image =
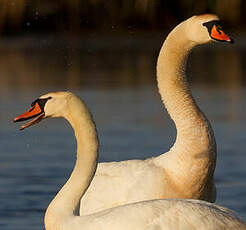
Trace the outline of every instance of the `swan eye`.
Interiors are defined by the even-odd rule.
[[[40,99],[40,98],[37,99],[31,103],[31,107],[33,107],[37,102],[41,109],[44,109],[44,107],[47,101],[53,97],[47,97],[49,98],[44,98]]]

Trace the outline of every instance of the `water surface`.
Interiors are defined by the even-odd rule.
[[[50,91],[63,90],[70,90],[82,97],[92,112],[98,129],[101,146],[99,161],[115,161],[155,156],[167,151],[173,144],[176,133],[174,125],[168,116],[160,100],[155,79],[155,64],[161,42],[159,38],[152,40],[141,40],[139,44],[145,44],[136,47],[137,41],[130,41],[123,44],[120,49],[109,49],[100,43],[95,47],[88,41],[84,47],[82,41],[78,47],[71,42],[61,41],[58,45],[47,39],[26,39],[6,42],[0,46],[1,55],[0,60],[0,118],[1,122],[0,139],[0,228],[5,230],[44,229],[43,218],[46,208],[51,200],[70,175],[75,159],[75,142],[71,128],[68,123],[61,119],[53,119],[47,120],[22,132],[18,131],[19,124],[13,124],[12,120],[17,115],[25,111],[32,101],[41,95]],[[188,66],[189,79],[194,96],[211,123],[215,133],[218,147],[218,154],[215,178],[217,189],[217,203],[228,207],[240,213],[246,221],[246,166],[246,137],[245,133],[246,127],[246,93],[244,82],[245,51],[236,47],[210,46],[196,49],[191,56]]]

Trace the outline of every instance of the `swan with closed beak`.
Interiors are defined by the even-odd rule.
[[[176,141],[169,151],[156,157],[150,158],[143,160],[132,160],[116,162],[99,163],[95,176],[88,190],[83,197],[81,201],[81,214],[88,214],[124,204],[153,199],[174,198],[182,198],[199,199],[207,201],[214,202],[216,198],[216,190],[213,177],[214,171],[216,164],[216,144],[213,132],[209,122],[199,108],[191,94],[185,75],[185,66],[188,55],[192,48],[198,45],[214,41],[228,43],[233,43],[232,39],[224,32],[221,23],[216,15],[206,14],[207,15],[194,16],[181,23],[174,28],[167,37],[162,47],[158,58],[157,67],[157,79],[159,91],[163,102],[170,116],[176,125],[177,133]]]
[[[14,119],[15,122],[27,120],[31,118],[34,119],[20,127],[24,129],[39,122],[45,118],[56,117],[63,117],[70,123],[74,131],[77,142],[77,159],[73,171],[68,180],[52,201],[48,207],[45,214],[45,230],[52,230],[132,230],[151,230],[155,229],[162,230],[185,230],[189,229],[200,230],[223,230],[228,229],[246,230],[246,225],[235,212],[220,206],[203,201],[194,200],[170,199],[145,201],[121,206],[87,215],[79,216],[79,207],[81,199],[90,185],[96,170],[98,154],[98,140],[96,128],[89,111],[81,99],[69,92],[58,92],[46,94],[42,96],[33,102],[31,107],[28,111]],[[100,192],[97,196],[100,197]]]

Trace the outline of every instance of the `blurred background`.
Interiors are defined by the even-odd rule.
[[[99,161],[115,161],[155,156],[167,151],[175,141],[176,131],[161,102],[156,85],[156,61],[161,46],[166,36],[174,26],[194,14],[211,13],[218,14],[236,43],[232,45],[224,44],[211,44],[196,48],[189,57],[187,69],[188,80],[197,103],[211,122],[217,140],[218,154],[215,180],[217,187],[217,202],[238,212],[246,221],[246,137],[245,133],[246,105],[245,75],[246,67],[246,28],[245,24],[246,2],[241,0],[120,0],[109,1],[97,0],[61,0],[57,1],[39,0],[0,0],[0,168],[0,229],[9,230],[44,229],[43,218],[46,208],[51,200],[69,176],[74,164],[76,147],[72,131],[69,125],[62,120],[48,120],[22,132],[18,131],[19,125],[12,122],[14,117],[22,113],[37,97],[50,91],[70,90],[82,97],[92,111],[98,129],[101,146]]]
[[[192,0],[179,0],[175,1],[167,0],[137,0],[127,1],[119,0],[115,1],[91,0],[86,1],[74,0],[57,0],[53,1],[43,0],[1,0],[0,25],[1,32],[13,34],[24,33],[23,29],[32,32],[52,32],[63,33],[65,32],[81,34],[87,30],[96,30],[103,33],[115,31],[127,31],[143,29],[144,30],[168,29],[177,23],[192,15],[207,12],[211,12],[219,14],[223,20],[237,27],[243,25],[243,20],[245,19],[246,5],[245,1],[239,0],[202,0],[198,1]]]

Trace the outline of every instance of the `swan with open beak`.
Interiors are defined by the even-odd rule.
[[[38,98],[40,99],[36,99],[31,105],[31,108],[29,109],[24,113],[14,118],[14,122],[18,122],[27,120],[31,119],[32,120],[26,123],[20,127],[20,130],[22,130],[28,127],[38,123],[39,122],[43,119],[45,115],[44,108],[44,107],[46,103],[50,98],[43,98],[45,99]]]

